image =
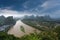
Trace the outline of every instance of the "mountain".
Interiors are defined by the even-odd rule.
[[[37,21],[48,22],[60,23],[60,18],[53,18],[49,16],[51,15],[40,16],[36,15],[38,16],[30,15],[32,16],[26,16],[28,15],[24,16],[23,20],[27,20],[28,22],[28,20],[33,21]]]
[[[3,16],[0,16],[0,26],[1,26],[5,24],[5,19],[7,19]]]
[[[15,19],[14,21],[13,16],[10,16],[6,18],[2,15],[1,17],[0,15],[0,26],[6,25],[15,24]]]

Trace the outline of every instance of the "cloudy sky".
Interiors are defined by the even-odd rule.
[[[9,16],[20,17],[26,15],[33,15],[31,14],[38,15],[49,15],[53,17],[60,17],[60,0],[0,0],[0,15]]]

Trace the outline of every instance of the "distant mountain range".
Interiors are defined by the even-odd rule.
[[[56,22],[60,23],[60,18],[53,18],[48,15],[42,16],[37,16],[39,15],[35,16],[34,15],[28,16],[26,14],[26,17],[25,15],[23,19],[26,20],[34,20],[45,21],[49,21]]]

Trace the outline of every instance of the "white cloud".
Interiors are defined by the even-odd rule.
[[[44,8],[49,8],[54,7],[60,5],[60,0],[49,0],[47,1],[40,6]]]
[[[55,10],[54,8],[56,8],[58,10],[58,8],[57,7],[59,7],[60,6],[60,0],[49,0],[42,4],[41,7],[44,8],[40,11],[41,13],[45,13],[46,12],[46,13],[49,13],[49,11],[51,11],[51,10]],[[52,11],[55,12],[55,11]],[[48,10],[50,10],[48,11]],[[52,13],[51,13],[52,14]]]
[[[30,13],[26,11],[22,12],[16,11],[5,9],[1,10],[3,9],[0,9],[0,16],[3,15],[6,17],[10,16],[17,17],[21,17],[25,15],[32,15]]]
[[[46,14],[39,14],[35,12],[30,12],[26,10],[24,11],[16,11],[5,9],[1,10],[3,9],[0,9],[0,16],[3,15],[6,17],[10,16],[17,17],[22,17],[26,15],[30,16],[31,15],[37,15],[42,16]]]

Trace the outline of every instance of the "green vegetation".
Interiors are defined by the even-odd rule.
[[[42,31],[39,33],[31,33],[30,35],[26,35],[20,38],[15,37],[12,35],[6,35],[8,34],[4,32],[0,32],[0,40],[60,40],[60,30],[59,32],[60,26],[58,27],[57,27],[53,30],[46,31]]]
[[[22,27],[21,25],[20,30],[25,33],[25,30],[23,26]]]
[[[57,26],[54,30],[57,34],[59,40],[60,38],[60,26]]]
[[[8,34],[4,32],[0,32],[0,40],[19,40],[19,38],[15,37],[12,35],[6,35]]]
[[[56,34],[54,32],[50,32],[44,31],[38,34],[33,34],[27,35],[23,37],[22,36],[22,40],[57,40],[58,39]]]

